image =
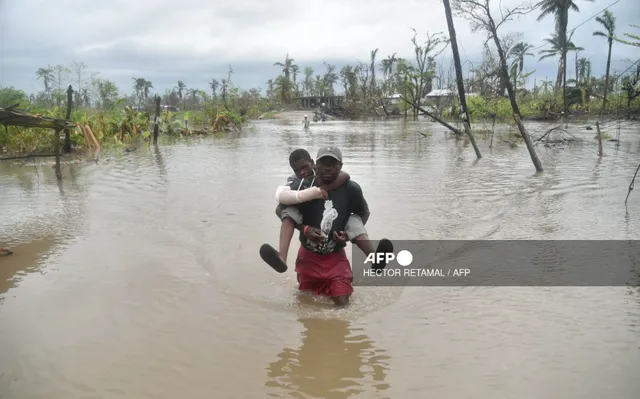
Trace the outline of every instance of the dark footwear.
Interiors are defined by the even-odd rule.
[[[6,248],[0,248],[0,256],[4,256],[11,255],[14,253],[12,251]]]
[[[393,253],[393,245],[391,241],[383,237],[380,241],[376,250],[376,253],[382,253],[384,254],[389,253]],[[375,270],[380,270],[386,268],[386,260],[384,258],[378,263],[374,263],[371,268]]]
[[[287,271],[288,268],[286,264],[280,257],[279,253],[270,245],[265,243],[260,248],[260,256],[265,263],[266,263],[279,273],[283,273]]]

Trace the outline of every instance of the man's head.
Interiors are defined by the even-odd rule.
[[[313,175],[313,170],[314,162],[309,154],[306,150],[302,149],[296,149],[290,154],[289,158],[289,162],[291,167],[298,178],[304,178]]]
[[[342,154],[339,148],[332,146],[321,147],[317,154],[316,160],[318,167],[318,174],[324,184],[328,184],[334,181],[337,177],[342,167]]]

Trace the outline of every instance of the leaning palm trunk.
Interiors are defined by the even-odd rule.
[[[605,82],[603,100],[602,108],[601,109],[600,117],[601,119],[605,111],[606,107],[607,96],[609,85],[610,65],[611,57],[612,45],[612,41],[610,38],[609,42],[608,55],[606,67]]]

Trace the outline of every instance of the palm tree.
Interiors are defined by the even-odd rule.
[[[389,95],[393,94],[392,89],[391,79],[393,75],[394,66],[397,61],[396,54],[398,53],[394,53],[381,61],[381,65],[386,88]]]
[[[591,61],[586,58],[582,57],[578,59],[577,81],[579,85],[581,83],[586,83],[590,81],[591,65]]]
[[[186,96],[189,97],[190,95],[191,99],[191,108],[194,109],[196,108],[196,97],[199,93],[200,91],[197,89],[193,88],[186,90]]]
[[[144,78],[132,78],[134,82],[134,90],[139,102],[141,102],[146,81]]]
[[[623,33],[623,35],[635,40],[637,40],[635,42],[627,41],[616,37],[615,40],[624,44],[631,45],[636,47],[640,47],[640,35],[628,33]],[[640,29],[640,25],[630,25],[630,26],[635,28]]]
[[[380,50],[377,48],[373,50],[371,50],[370,55],[371,60],[370,67],[371,76],[370,87],[370,95],[373,96],[376,87],[375,74],[375,61],[377,53]]]
[[[539,21],[550,15],[554,15],[556,22],[556,32],[557,38],[561,46],[560,61],[560,66],[562,69],[562,81],[565,116],[568,112],[566,97],[566,57],[569,50],[568,45],[571,39],[567,37],[568,17],[570,9],[579,13],[579,8],[573,0],[542,0],[535,5],[541,9],[541,13],[537,19]],[[592,2],[596,0],[584,0]]]
[[[558,33],[553,33],[550,38],[544,39],[552,48],[540,50],[539,54],[543,54],[538,60],[559,56],[559,74],[555,88],[556,90],[560,88],[559,82],[561,83],[560,77],[560,72],[564,71],[564,76],[566,79],[566,69],[563,63],[566,59],[566,52],[571,51],[581,51],[585,49],[575,46],[575,44],[569,40],[564,45],[559,36]],[[566,91],[562,93],[565,95]]]
[[[304,70],[304,74],[303,89],[304,95],[309,96],[314,94],[313,76],[314,72],[312,67],[307,66]]]
[[[602,108],[600,115],[601,118],[606,106],[607,94],[609,83],[610,64],[611,60],[612,45],[615,38],[616,18],[609,10],[605,10],[602,17],[596,17],[596,21],[600,23],[604,27],[606,32],[598,31],[593,32],[593,36],[598,36],[605,37],[608,42],[608,54],[606,66],[605,83]]]
[[[541,81],[541,87],[543,91],[544,92],[546,93],[551,86],[552,88],[552,83],[554,83],[550,80],[545,79]]]
[[[294,59],[290,58],[289,57],[288,52],[287,54],[284,63],[278,62],[274,63],[274,66],[280,66],[283,68],[282,71],[285,78],[285,79],[289,80],[290,75],[292,70]]]
[[[49,67],[47,68],[40,68],[36,71],[37,79],[42,79],[43,81],[44,87],[44,91],[49,94],[50,89],[50,85],[49,85],[54,79],[53,68]]]
[[[144,99],[147,100],[149,96],[150,90],[153,86],[152,82],[144,79],[143,90]]]
[[[510,51],[510,56],[514,57],[514,60],[512,64],[514,78],[514,92],[516,89],[517,83],[517,79],[518,75],[522,73],[524,64],[524,56],[534,56],[534,54],[529,52],[529,50],[535,47],[531,45],[524,42],[518,42]],[[517,70],[515,68],[517,64]]]
[[[216,91],[220,84],[216,79],[212,79],[209,83],[209,87],[212,89],[212,93],[214,101],[217,98]]]
[[[322,80],[323,82],[323,86],[327,92],[323,95],[334,96],[334,85],[339,79],[339,75],[335,73],[335,65],[327,64],[329,63],[324,62],[323,65],[327,68]]]
[[[269,79],[267,82],[267,97],[270,101],[272,99],[274,88],[274,83],[273,79]]]
[[[296,94],[299,98],[300,95],[299,92],[299,88],[297,82],[297,76],[299,72],[299,67],[295,64],[291,66],[291,71],[293,78],[293,85],[295,89],[296,93]]]
[[[293,67],[294,63],[294,59],[290,58],[287,52],[284,63],[280,62],[274,63],[274,66],[280,66],[283,68],[282,71],[284,78],[287,82],[286,83],[281,81],[279,83],[277,78],[276,83],[278,84],[280,92],[282,96],[282,100],[284,103],[288,103],[290,97],[289,93],[293,87],[291,83],[290,77]]]
[[[186,90],[187,86],[181,81],[179,79],[177,86],[176,85],[178,97],[184,109],[183,93],[184,90]]]
[[[289,94],[292,88],[292,83],[288,78],[283,75],[277,77],[275,81],[275,85],[277,92],[280,96],[282,103],[288,103],[289,99]]]

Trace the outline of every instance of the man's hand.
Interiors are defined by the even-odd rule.
[[[311,226],[307,226],[305,230],[304,231],[304,235],[309,239],[313,241],[320,241],[324,239],[324,235],[320,229]]]
[[[346,244],[348,241],[348,237],[345,231],[341,232],[334,232],[333,236],[335,241],[341,244]]]
[[[326,200],[328,197],[328,193],[326,189],[327,188],[321,187],[320,187],[322,198],[322,199]]]

